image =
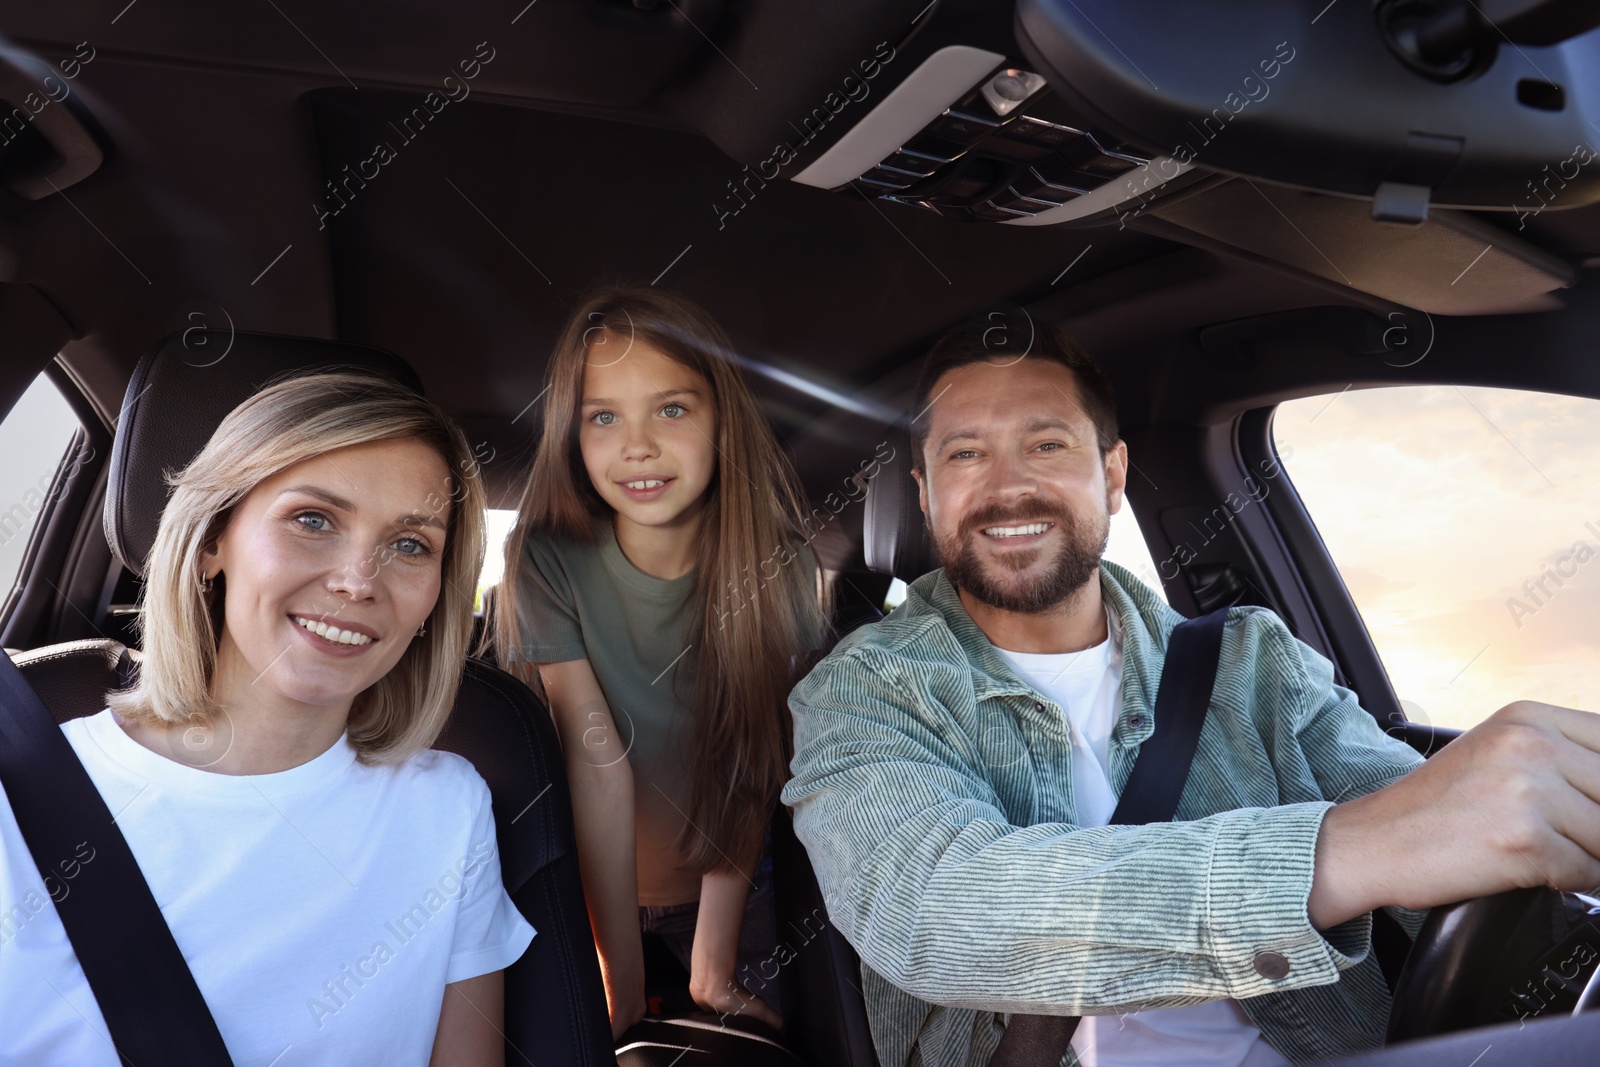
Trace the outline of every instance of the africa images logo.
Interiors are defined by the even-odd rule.
[[[485,41],[479,43],[473,57],[461,61],[457,64],[460,74],[452,73],[441,79],[442,92],[433,89],[425,95],[421,103],[400,119],[398,126],[391,120],[388,125],[400,136],[399,148],[408,145],[452,102],[464,102],[472,91],[470,84],[496,56],[496,50]],[[318,220],[318,231],[325,229],[329,218],[339,215],[366,185],[380,176],[382,168],[398,158],[398,149],[393,142],[385,140],[375,144],[371,154],[353,165],[345,164],[338,178],[326,180],[327,197],[312,205]]]

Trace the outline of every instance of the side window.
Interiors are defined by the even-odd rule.
[[[474,611],[482,611],[485,592],[499,583],[503,575],[505,543],[515,524],[517,512],[513,510],[486,509],[486,538],[487,544],[483,567],[480,573],[475,599]]]
[[[1126,568],[1147,585],[1165,602],[1167,598],[1152,556],[1125,492],[1123,506],[1119,512],[1111,516],[1108,541],[1103,558]],[[887,594],[884,611],[890,610],[904,601],[906,586],[899,578],[893,580]]]
[[[1461,386],[1369,388],[1281,403],[1272,421],[1275,445],[1358,609],[1409,719],[1433,725],[1468,729],[1512,700],[1527,699],[1600,711],[1600,457],[1600,401],[1534,392]]]
[[[1108,542],[1103,558],[1126,568],[1150,588],[1165,602],[1169,603],[1155,563],[1126,493],[1121,511],[1111,517]]]
[[[0,423],[0,519],[0,605],[17,585],[21,565],[34,531],[52,504],[51,491],[70,445],[82,427],[65,398],[45,374],[40,374]]]

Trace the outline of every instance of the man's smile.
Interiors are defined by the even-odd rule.
[[[1011,544],[1031,544],[1042,537],[1056,525],[1052,522],[1040,521],[1026,523],[986,526],[979,531],[989,540]]]

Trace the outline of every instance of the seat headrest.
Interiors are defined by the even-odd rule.
[[[903,428],[890,429],[888,438],[894,449],[893,458],[880,464],[878,473],[868,482],[864,504],[863,529],[865,562],[871,570],[891,575],[909,583],[938,566],[919,505],[917,487],[911,475],[912,457],[909,435]]]
[[[162,338],[139,362],[128,385],[115,434],[105,503],[104,530],[113,552],[128,570],[142,575],[169,492],[164,476],[187,465],[206,443],[227,413],[275,378],[288,372],[316,368],[353,368],[382,374],[421,392],[421,384],[412,368],[398,357],[378,349],[321,340],[218,330],[191,329]]]

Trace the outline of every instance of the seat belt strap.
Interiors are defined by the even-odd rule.
[[[9,656],[0,650],[0,779],[20,830],[46,886],[69,886],[54,904],[120,1057],[133,1067],[231,1067],[232,1062],[217,1026],[127,843],[103,799],[64,734]],[[92,849],[92,861],[78,864],[69,884],[63,877],[86,847]]]
[[[1184,789],[1214,687],[1227,608],[1178,623],[1170,637],[1153,712],[1154,732],[1143,743],[1109,823],[1113,825],[1138,825],[1172,820]],[[1076,1016],[1013,1014],[988,1067],[1059,1067],[1080,1019]]]
[[[1141,825],[1172,820],[1180,802],[1214,688],[1227,608],[1178,624],[1170,638],[1153,713],[1154,732],[1142,745],[1110,821],[1111,825]]]

